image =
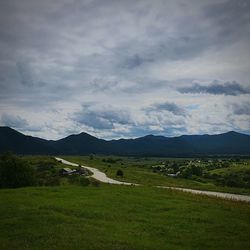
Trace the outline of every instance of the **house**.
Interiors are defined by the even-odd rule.
[[[180,173],[180,171],[176,172],[178,173],[172,174],[167,174],[168,176],[173,177],[177,177]]]
[[[63,175],[70,175],[75,171],[69,168],[64,168],[60,170],[59,173]]]
[[[90,171],[86,169],[81,167],[80,169],[76,169],[64,168],[59,171],[60,174],[63,175],[78,175],[87,176],[91,174]]]

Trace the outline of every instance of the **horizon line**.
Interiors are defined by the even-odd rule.
[[[147,137],[151,136],[156,137],[172,138],[176,138],[184,136],[213,136],[225,134],[232,133],[240,134],[250,136],[250,134],[243,133],[232,130],[225,132],[214,134],[184,134],[176,136],[169,136],[161,135],[147,134],[142,136],[136,137],[124,138],[122,137],[118,139],[105,139],[97,137],[89,133],[85,132],[84,131],[76,134],[70,134],[64,137],[57,139],[45,139],[40,137],[34,136],[21,132],[18,130],[9,126],[0,126],[0,128],[6,128],[11,129],[26,136],[31,136],[29,137],[37,138],[49,141],[56,141],[64,139],[70,136],[76,136],[82,134],[86,134],[92,137],[102,140],[108,141],[127,140],[132,140]]]

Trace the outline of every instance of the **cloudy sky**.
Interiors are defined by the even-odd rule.
[[[250,134],[250,0],[95,0],[2,0],[0,6],[0,125],[10,126],[26,134],[52,139],[58,139],[73,133],[86,132],[102,138],[126,138],[142,136],[148,134],[171,136],[186,134],[214,134],[232,130]]]

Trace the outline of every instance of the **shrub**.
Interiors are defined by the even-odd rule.
[[[191,165],[187,166],[187,167],[183,169],[182,174],[183,177],[186,178],[190,178],[193,176],[191,175],[202,176],[203,170],[204,169],[200,166],[194,165]]]
[[[116,176],[119,177],[123,177],[124,175],[123,171],[119,169],[120,170],[117,170]]]
[[[6,153],[0,157],[0,187],[3,188],[15,188],[35,185],[36,181],[35,180],[35,172],[33,168],[25,161],[24,160],[17,157],[10,153]]]

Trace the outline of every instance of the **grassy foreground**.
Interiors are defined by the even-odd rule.
[[[62,186],[58,187],[40,187],[13,189],[0,189],[0,249],[126,249],[250,249],[250,204],[234,202],[168,190],[157,189],[152,187],[132,187],[107,185],[103,184],[99,187]]]

